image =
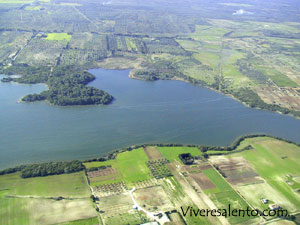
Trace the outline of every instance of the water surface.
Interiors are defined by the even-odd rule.
[[[150,143],[173,143],[213,145],[228,145],[240,135],[255,133],[264,133],[281,137],[300,142],[300,120],[287,116],[262,110],[247,108],[242,104],[226,96],[203,87],[194,86],[180,81],[157,81],[151,82],[129,79],[128,75],[129,71],[95,69],[91,71],[97,78],[91,85],[107,91],[116,98],[113,104],[105,106],[87,106],[63,107],[50,105],[45,102],[27,103],[16,103],[23,96],[30,93],[38,93],[45,89],[45,85],[24,85],[13,83],[0,83],[0,168],[8,167],[23,163],[42,162],[52,160],[84,159],[101,156],[112,150],[137,144]]]

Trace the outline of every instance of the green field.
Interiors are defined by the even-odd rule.
[[[260,195],[264,194],[267,195],[273,190],[273,196],[270,196],[272,200],[278,202],[285,208],[292,212],[300,211],[300,195],[296,193],[294,189],[299,186],[300,182],[296,179],[300,174],[300,148],[293,144],[288,143],[271,138],[265,137],[261,137],[259,138],[248,139],[244,141],[252,145],[255,149],[226,156],[229,157],[242,156],[253,166],[256,172],[268,183],[260,188]],[[251,202],[258,202],[259,196],[247,196]],[[254,186],[251,188],[254,190],[259,188]],[[292,181],[292,183],[288,185],[287,181]],[[251,189],[250,185],[249,189]],[[252,198],[256,197],[256,199]]]
[[[174,162],[175,160],[181,162],[181,161],[178,156],[181,154],[186,153],[191,153],[192,156],[199,156],[203,153],[196,147],[157,147],[159,151],[160,151],[163,156],[171,162]]]
[[[94,162],[84,163],[87,169],[100,167],[103,166],[110,166],[115,169],[116,169],[117,173],[115,174],[108,175],[106,176],[89,178],[90,182],[90,184],[92,187],[106,184],[117,183],[122,181],[123,179],[121,171],[117,160],[115,159],[113,160],[109,160],[101,162],[96,161]]]
[[[28,4],[34,2],[30,0],[23,0],[25,1],[21,0],[0,0],[0,4]]]
[[[63,41],[63,40],[70,41],[72,37],[73,36],[66,33],[48,33],[46,38],[44,39],[48,40],[52,40]]]
[[[79,220],[72,221],[58,224],[59,225],[92,225],[99,224],[99,222],[98,217],[93,217],[95,218],[91,218]]]
[[[38,196],[49,197],[53,196],[74,197],[88,197],[90,193],[89,190],[86,179],[83,172],[79,172],[75,173],[50,176],[45,177],[27,178],[26,179],[20,178],[20,173],[9,174],[0,176],[0,190],[4,190],[1,195],[13,195],[34,196]]]
[[[112,174],[104,177],[99,178],[95,177],[90,179],[92,187],[103,184],[115,183],[123,181],[128,185],[132,185],[132,183],[146,180],[151,177],[151,173],[149,169],[146,165],[148,158],[144,152],[142,148],[141,148],[130,151],[122,152],[117,155],[116,159],[102,162],[94,162],[84,163],[87,169],[94,167],[107,166],[111,166],[118,171],[116,174]]]
[[[258,67],[260,71],[261,71],[267,76],[273,80],[276,84],[277,85],[281,87],[298,87],[298,86],[295,82],[290,79],[285,75],[281,73],[273,68],[272,68],[266,66],[262,66]]]
[[[108,160],[106,161],[98,161],[83,163],[87,169],[100,167],[103,166],[111,166],[115,168],[117,168],[118,162],[115,160]]]
[[[146,165],[148,158],[142,148],[141,148],[130,151],[128,151],[118,154],[117,158],[116,158],[120,168],[120,170],[123,176],[124,181],[128,184],[132,184],[132,183],[149,179],[151,175],[149,174],[151,173],[149,169]]]
[[[19,173],[9,174],[0,176],[0,224],[5,224],[9,225],[20,224],[24,225],[29,224],[53,224],[81,219],[84,219],[96,216],[96,212],[89,197],[90,193],[84,173],[85,172],[78,172],[78,173],[58,175],[44,177],[28,178],[25,179],[21,178]],[[61,196],[68,199],[59,200],[49,199],[52,197],[58,197]]]
[[[28,6],[24,9],[27,10],[33,11],[31,10],[36,11],[41,10],[42,7],[40,6]]]
[[[208,169],[203,171],[203,172],[212,182],[216,187],[217,188],[205,190],[204,192],[209,196],[219,209],[228,208],[229,203],[231,207],[237,209],[247,209],[248,204],[243,200],[215,169]],[[253,218],[246,217],[229,217],[228,219],[230,223],[235,224],[243,222]]]
[[[112,216],[112,217],[106,219],[106,224],[112,225],[129,224],[140,224],[145,223],[149,221],[145,215],[141,213],[135,212],[133,213],[129,213],[117,214],[116,216]]]
[[[173,177],[170,177],[163,180],[163,184],[162,187],[169,197],[170,201],[175,205],[179,205],[183,207],[185,209],[189,206],[190,206],[196,209],[197,207],[188,196],[187,196],[182,187],[177,180]],[[188,225],[205,225],[209,224],[208,219],[204,217],[194,217],[186,216],[185,219]]]
[[[217,70],[218,62],[219,64],[220,56],[218,54],[209,52],[206,51],[206,52],[203,51],[193,55],[194,58],[204,64],[210,67],[215,71]]]
[[[131,38],[126,38],[128,37],[125,38],[127,46],[129,51],[137,51],[137,48],[134,42]]]

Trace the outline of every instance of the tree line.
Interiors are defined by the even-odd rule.
[[[114,151],[103,157],[95,158],[82,161],[75,160],[70,162],[54,162],[39,164],[23,165],[12,168],[5,169],[0,171],[0,175],[8,174],[17,172],[21,171],[22,177],[26,177],[43,176],[66,173],[76,172],[85,169],[83,162],[105,161],[117,158],[117,154],[127,151],[132,151],[132,150],[149,146],[172,147],[198,147],[199,151],[201,151],[203,156],[208,156],[209,151],[222,151],[226,154],[235,150],[239,146],[241,142],[248,138],[261,137],[268,137],[287,142],[287,143],[294,144],[300,147],[300,143],[296,143],[292,141],[282,138],[264,134],[248,134],[250,135],[245,135],[238,138],[229,146],[222,147],[220,146],[205,146],[189,144],[176,144],[172,143],[166,144],[149,144],[137,145],[121,149]],[[242,150],[248,150],[252,148],[251,146],[247,146]],[[91,171],[99,169],[97,168],[91,168]]]
[[[36,177],[40,177],[52,175],[56,175],[70,173],[77,172],[82,170],[85,169],[85,168],[82,162],[78,160],[72,160],[74,161],[64,162],[53,162],[38,164],[23,165],[15,167],[16,168],[10,168],[0,171],[0,175],[8,174],[17,172],[21,172],[21,177],[23,178]]]

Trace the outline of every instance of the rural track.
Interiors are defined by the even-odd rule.
[[[211,201],[208,205],[207,202],[199,196],[191,186],[190,184],[183,175],[178,172],[177,169],[178,164],[176,165],[177,164],[174,165],[170,164],[171,170],[174,176],[178,182],[179,182],[187,196],[189,196],[192,201],[195,205],[199,207],[204,208],[203,206],[205,206],[207,208],[216,208],[214,204]],[[217,222],[219,222],[218,224],[230,225],[230,223],[223,217],[214,217],[216,218],[211,217],[207,217],[211,224],[217,224]]]
[[[93,196],[96,196],[93,189],[90,185],[90,182],[87,175],[87,171],[85,170],[84,176],[85,176],[87,184],[90,190],[90,191]],[[97,215],[99,219],[101,222],[101,224],[105,224],[104,221],[104,220],[99,212],[97,212]],[[97,203],[94,204],[97,206]]]

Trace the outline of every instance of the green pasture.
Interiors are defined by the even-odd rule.
[[[84,218],[95,217],[96,213],[89,198],[90,192],[83,172],[78,172],[76,173],[50,176],[46,177],[25,178],[20,178],[20,174],[18,173],[9,174],[0,176],[0,224],[14,225],[17,224],[27,225],[38,224],[54,224],[66,221],[71,221]],[[60,196],[73,199],[60,200],[50,199],[52,197],[58,197]]]
[[[300,174],[300,148],[293,144],[267,137],[258,137],[260,138],[246,139],[245,141],[251,144],[255,149],[249,151],[245,151],[227,156],[228,157],[242,156],[251,164],[259,175],[266,180],[269,185],[277,192],[284,196],[285,200],[282,201],[286,208],[292,212],[299,211],[300,207],[300,195],[294,191],[294,187],[298,187],[298,182],[294,180],[293,184],[289,185],[287,181],[291,181],[292,177],[298,177]]]
[[[20,178],[20,174],[18,173],[9,174],[0,176],[0,190],[0,195],[32,196],[55,197],[59,196],[68,197],[89,197],[90,193],[84,173],[85,172],[78,172],[76,173],[66,174],[49,176],[45,177],[25,178],[27,179]]]
[[[99,224],[99,220],[98,217],[95,217],[91,218],[78,220],[67,222],[56,224],[59,225],[94,225]]]
[[[117,158],[116,158],[120,168],[124,181],[128,184],[149,179],[150,177],[150,173],[151,173],[149,169],[146,165],[148,158],[142,148],[141,148],[130,151],[128,151],[118,154]]]
[[[137,212],[133,212],[135,213],[128,213],[116,214],[116,216],[113,216],[105,219],[106,224],[112,225],[129,224],[140,224],[144,223],[149,222],[149,221],[144,214]]]
[[[63,40],[70,41],[72,36],[73,35],[70,35],[66,33],[48,33],[46,38],[44,39],[48,40],[63,41]]]
[[[26,5],[25,10],[33,11],[37,11],[41,10],[42,7],[40,6],[27,6]]]
[[[196,147],[157,147],[159,151],[160,151],[163,156],[171,162],[177,161],[181,162],[180,158],[179,160],[179,155],[185,153],[189,153],[193,156],[199,156],[203,153]]]
[[[117,173],[102,177],[97,178],[97,177],[90,179],[92,187],[97,185],[113,183],[123,181],[127,184],[132,184],[132,183],[149,179],[151,173],[146,164],[148,160],[147,156],[144,152],[142,148],[141,148],[130,151],[126,151],[118,154],[116,158],[117,159],[100,162],[92,162],[84,163],[87,169],[90,168],[104,166],[111,166],[117,170]]]
[[[216,170],[212,168],[213,169],[209,169],[202,171],[211,181],[216,187],[217,188],[205,190],[205,192],[212,200],[216,205],[219,208],[228,208],[230,203],[230,208],[241,209],[247,209],[248,205],[236,192],[227,182]],[[246,216],[244,217],[229,217],[228,219],[230,223],[235,224],[244,222],[250,219],[252,219]]]

